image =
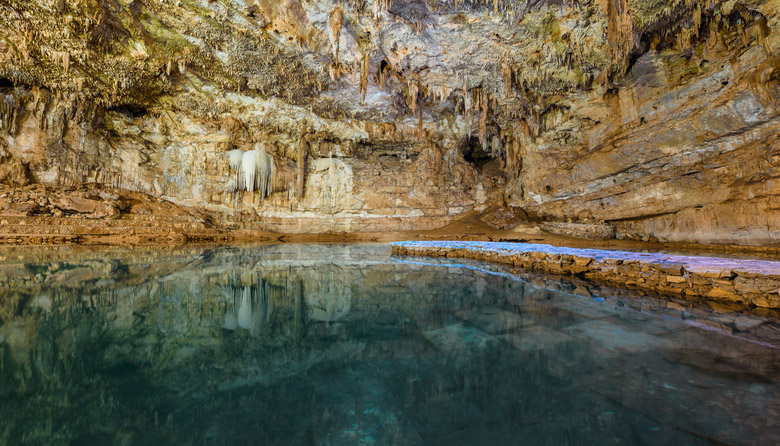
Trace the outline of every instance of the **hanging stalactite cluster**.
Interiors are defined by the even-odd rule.
[[[274,190],[274,178],[275,170],[273,157],[263,149],[256,149],[243,152],[239,149],[235,149],[228,153],[229,162],[231,169],[236,170],[234,190],[252,192],[257,190],[261,199],[268,197]]]
[[[9,134],[16,134],[17,120],[20,110],[20,108],[15,95],[10,93],[4,94],[0,93],[0,131],[3,131]]]

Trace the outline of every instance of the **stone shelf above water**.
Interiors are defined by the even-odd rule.
[[[539,244],[484,242],[424,241],[407,241],[391,243],[393,254],[441,257],[459,257],[507,264],[515,267],[562,275],[573,275],[618,286],[656,292],[663,294],[698,298],[733,301],[763,308],[780,308],[780,261],[774,261],[674,255],[669,254],[570,248]]]

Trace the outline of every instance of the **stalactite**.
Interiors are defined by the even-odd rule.
[[[39,89],[39,93],[36,97],[36,102],[33,108],[39,119],[39,130],[45,130],[47,125],[47,117],[51,101],[50,92],[44,88],[40,90]]]
[[[240,169],[240,175],[241,181],[238,187],[252,193],[256,187],[256,179],[259,168],[260,160],[259,152],[252,150],[243,154],[242,159],[242,163]]]
[[[54,62],[58,65],[62,67],[65,73],[68,73],[70,66],[70,59],[71,57],[69,52],[65,51],[56,51],[51,53],[51,57]]]
[[[389,10],[392,5],[393,0],[373,0],[373,14],[374,18],[378,18],[380,13]]]
[[[257,149],[244,152],[240,150],[235,150],[228,152],[229,164],[231,168],[237,171],[235,187],[234,191],[244,190],[249,192],[258,191],[261,199],[265,198],[271,194],[274,190],[274,175],[275,169],[273,157],[263,149]]]
[[[479,123],[479,139],[483,149],[487,151],[488,146],[487,135],[487,121],[489,109],[489,100],[484,96],[487,94],[482,91],[480,93],[480,100],[482,111]]]
[[[304,195],[305,175],[309,145],[309,141],[308,136],[302,136],[299,141],[298,147],[297,166],[297,182],[296,193],[298,199],[302,199]]]
[[[390,65],[383,61],[383,63],[380,63],[380,68],[378,77],[379,83],[379,89],[384,90],[386,82],[391,70]]]
[[[421,141],[424,137],[424,125],[423,118],[422,107],[420,107],[418,117],[418,137]]]
[[[634,45],[633,28],[633,21],[630,14],[627,0],[604,0],[605,4],[605,11],[607,18],[607,35],[609,42],[608,48],[610,60],[613,66],[613,74],[621,75],[627,67],[628,60],[628,56]],[[605,76],[604,83],[608,82],[607,76]]]
[[[462,92],[464,100],[464,106],[465,120],[467,131],[467,137],[471,139],[471,124],[470,126],[471,116],[472,98],[471,93],[467,86],[466,80],[464,78],[463,84],[463,88]]]
[[[772,56],[772,51],[769,46],[766,37],[771,33],[767,25],[767,21],[765,17],[761,17],[758,23],[757,38],[758,43],[761,47],[763,54],[768,58]]]
[[[419,91],[419,85],[418,81],[409,81],[408,85],[409,95],[409,105],[413,114],[417,113],[416,112],[417,104],[417,98]]]
[[[504,84],[504,88],[505,98],[510,99],[512,98],[512,93],[513,87],[512,80],[513,74],[511,66],[509,64],[509,56],[508,53],[503,62],[501,70]]]
[[[520,145],[518,140],[514,137],[507,137],[505,144],[507,148],[505,153],[506,159],[506,167],[507,171],[515,175],[519,175],[521,164],[519,159]]]
[[[275,165],[273,180],[273,192],[281,192],[288,191],[288,199],[290,199],[292,194],[289,192],[297,192],[298,189],[296,184],[298,176],[297,166],[283,165]]]
[[[367,92],[369,73],[369,54],[367,51],[363,56],[361,61],[360,74],[360,92],[362,96],[362,101],[365,102],[365,97]]]
[[[25,63],[29,63],[31,61],[30,54],[27,44],[27,39],[22,39],[21,44],[20,42],[19,50]]]
[[[429,86],[428,90],[435,101],[437,101],[441,104],[444,104],[449,97],[451,93],[451,89],[444,85],[440,86],[437,85],[433,86]]]
[[[333,46],[333,55],[335,60],[338,60],[339,47],[340,43],[340,36],[344,18],[343,15],[343,10],[340,5],[336,5],[332,11],[330,19],[332,44]]]
[[[2,97],[2,101],[0,101],[0,129],[10,134],[14,134],[16,130],[17,110],[17,100],[13,94],[7,94]]]
[[[230,168],[236,171],[235,184],[236,191],[239,187],[240,183],[240,173],[241,163],[243,155],[243,151],[236,149],[228,152]]]

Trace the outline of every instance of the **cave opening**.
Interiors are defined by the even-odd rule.
[[[464,159],[481,171],[484,166],[493,159],[490,153],[484,150],[477,136],[471,136],[462,147],[461,149]]]
[[[15,83],[9,79],[1,77],[0,78],[0,90],[10,89],[15,87]]]
[[[142,106],[127,104],[113,107],[108,109],[107,111],[110,111],[128,116],[134,118],[140,118],[145,116],[149,114],[148,109]]]

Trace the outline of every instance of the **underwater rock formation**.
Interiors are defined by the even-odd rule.
[[[207,0],[5,0],[0,7],[0,183],[17,186],[37,183],[56,188],[94,182],[150,195],[207,213],[216,224],[290,232],[423,229],[442,226],[468,213],[503,205],[533,219],[613,226],[617,238],[750,245],[775,244],[780,240],[778,114],[780,95],[778,7],[766,0],[726,1],[632,0],[563,2],[512,0],[313,0],[214,2]],[[259,144],[273,161],[275,172],[270,177],[249,154],[238,174],[233,153],[250,153]]]

